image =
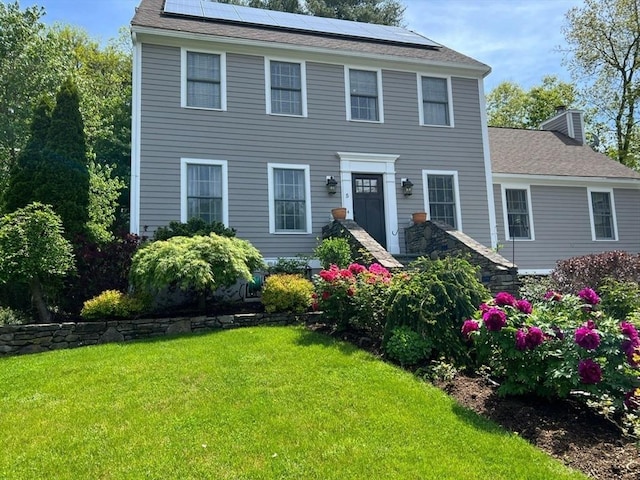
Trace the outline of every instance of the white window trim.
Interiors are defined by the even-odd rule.
[[[423,73],[417,73],[417,85],[419,108],[419,122],[421,126],[437,127],[442,128],[454,128],[453,101],[452,94],[451,77],[439,75]],[[424,106],[424,101],[422,85],[422,78],[424,77],[441,78],[447,80],[447,87],[449,118],[449,125],[427,124],[425,123]]]
[[[228,194],[228,165],[226,160],[201,159],[187,158],[181,158],[180,181],[180,199],[181,222],[186,223],[188,219],[187,216],[187,169],[189,165],[214,165],[222,167],[222,222],[225,226],[229,227]]]
[[[382,78],[382,69],[379,69],[367,67],[363,67],[352,65],[345,65],[344,68],[345,95],[346,115],[347,121],[370,123],[384,123],[384,118]],[[377,81],[378,109],[379,120],[373,120],[351,119],[351,104],[350,81],[350,70],[356,70],[367,71],[376,73]]]
[[[226,53],[218,51],[181,47],[181,107],[184,108],[200,110],[225,111],[227,110],[226,74]],[[220,108],[212,108],[193,106],[187,105],[187,52],[205,53],[208,54],[219,55],[220,59],[220,73],[221,103]]]
[[[455,192],[454,191],[456,206],[456,229],[459,231],[463,231],[460,197],[460,193],[458,177],[458,171],[438,170],[422,170],[423,186],[423,193],[425,204],[425,210],[428,214],[429,218],[431,217],[430,212],[430,208],[428,186],[428,175],[448,175],[453,177],[453,181]]]
[[[616,208],[615,207],[614,192],[612,188],[600,188],[588,187],[587,190],[589,213],[592,237],[592,241],[597,242],[611,242],[619,240],[617,226]],[[614,237],[609,239],[597,239],[596,236],[592,198],[592,193],[594,192],[609,193],[611,205],[612,215],[613,231]]]
[[[352,194],[353,188],[352,173],[373,173],[382,174],[384,186],[383,190],[387,248],[391,254],[399,254],[400,250],[398,230],[397,205],[397,191],[399,187],[396,181],[395,164],[400,155],[376,154],[353,152],[336,152],[340,162],[340,179],[341,205],[347,208],[347,219],[353,219],[353,201]]]
[[[310,234],[312,230],[311,199],[310,176],[310,169],[309,165],[274,163],[267,163],[268,173],[268,191],[269,213],[269,233],[279,235],[297,235]],[[288,230],[286,231],[277,231],[275,227],[275,211],[274,178],[273,173],[274,169],[304,170],[305,179],[305,200],[306,222],[306,231],[300,231]]]
[[[284,58],[272,57],[265,57],[264,61],[265,69],[265,87],[266,113],[269,115],[293,117],[308,117],[307,104],[306,67],[306,62]],[[279,62],[294,63],[300,65],[301,79],[301,88],[302,114],[300,115],[276,113],[272,112],[271,91],[271,74],[270,65],[272,61]]]
[[[506,241],[514,241],[518,242],[535,241],[535,236],[534,223],[532,209],[530,185],[514,184],[501,184],[501,193],[503,214],[504,236]],[[527,205],[529,222],[529,226],[531,237],[527,239],[523,238],[512,238],[509,231],[508,214],[506,198],[506,190],[526,190]]]

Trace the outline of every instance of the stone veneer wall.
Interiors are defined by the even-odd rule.
[[[518,293],[518,270],[517,266],[487,247],[477,242],[467,235],[443,223],[431,221],[420,224],[416,224],[405,229],[405,237],[407,257],[412,255],[416,257],[425,256],[435,259],[445,256],[458,255],[468,255],[472,264],[480,266],[480,279],[489,289],[494,294],[500,291],[507,291],[515,295]]]
[[[279,314],[252,313],[209,317],[209,316],[191,317],[97,321],[93,322],[34,324],[0,326],[0,357],[14,355],[40,352],[113,342],[120,342],[185,333],[200,333],[214,330],[261,325],[285,325],[311,321],[318,313],[308,313],[299,315]]]
[[[329,238],[342,237],[346,238],[349,242],[354,260],[364,263],[368,263],[362,257],[361,251],[364,250],[370,254],[374,262],[379,264],[388,269],[398,269],[403,268],[403,264],[396,259],[361,227],[357,223],[352,220],[334,220],[323,228],[322,232],[323,238]]]

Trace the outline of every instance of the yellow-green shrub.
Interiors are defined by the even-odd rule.
[[[307,311],[311,305],[313,290],[313,284],[308,280],[299,275],[291,274],[277,274],[267,277],[262,293],[262,302],[265,307],[266,312],[270,313],[279,312],[284,312],[301,313]]]
[[[146,302],[139,297],[130,296],[116,290],[106,290],[97,296],[89,300],[85,301],[81,313],[81,317],[88,320],[116,317],[123,318],[132,316],[141,313],[145,308]]]

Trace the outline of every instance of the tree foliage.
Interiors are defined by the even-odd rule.
[[[45,322],[49,320],[49,313],[46,305],[44,290],[55,277],[62,277],[73,269],[74,263],[71,244],[64,238],[61,220],[48,205],[33,203],[25,207],[3,217],[0,221],[0,283],[18,282],[28,284],[41,321]]]
[[[494,88],[487,96],[487,112],[489,125],[503,127],[538,129],[541,123],[554,115],[556,107],[563,106],[571,108],[577,105],[578,92],[574,84],[562,82],[555,76],[544,76],[540,85],[534,86],[527,91],[517,84],[509,81],[503,82]]]
[[[221,0],[222,3],[232,3],[251,7],[295,13],[369,23],[397,26],[402,26],[405,8],[399,0],[308,0],[304,1],[296,0]]]
[[[633,145],[638,142],[638,117],[637,110],[640,99],[640,89],[637,77],[640,67],[640,20],[638,0],[585,0],[584,6],[571,8],[566,15],[566,22],[563,32],[568,45],[568,63],[575,80],[585,85],[584,94],[589,104],[595,107],[602,120],[613,132],[615,148],[611,155],[626,166],[638,167],[638,147]]]

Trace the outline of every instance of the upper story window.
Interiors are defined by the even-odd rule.
[[[348,88],[347,97],[347,120],[355,120],[377,122],[383,122],[382,105],[381,72],[374,70],[364,70],[349,68],[345,68],[346,75],[345,82]]]
[[[311,233],[310,181],[309,165],[279,164],[268,164],[269,214],[270,233]]]
[[[306,116],[306,80],[305,63],[272,60],[266,59],[266,66],[265,73],[266,83],[267,113],[279,115]]]
[[[528,187],[524,188],[511,188],[503,186],[503,205],[505,217],[505,238],[508,240],[534,240],[532,216],[531,212],[530,191]]]
[[[227,161],[192,159],[181,159],[181,221],[185,222],[194,217],[198,217],[210,223],[215,221],[228,224],[227,204]]]
[[[615,206],[612,189],[588,189],[589,199],[589,206],[592,236],[593,241],[605,240],[614,241],[618,241],[617,230],[617,225],[615,211]]]
[[[224,54],[188,50],[182,49],[182,106],[186,107],[207,109],[226,110],[225,56]]]
[[[458,179],[457,172],[441,171],[423,171],[423,175],[425,179],[424,183],[426,187],[425,198],[430,219],[442,222],[451,226],[458,230],[462,229],[461,222],[460,203],[458,189]]]
[[[420,116],[422,125],[444,126],[452,126],[449,80],[445,78],[425,76],[419,76],[419,88],[421,100]]]

